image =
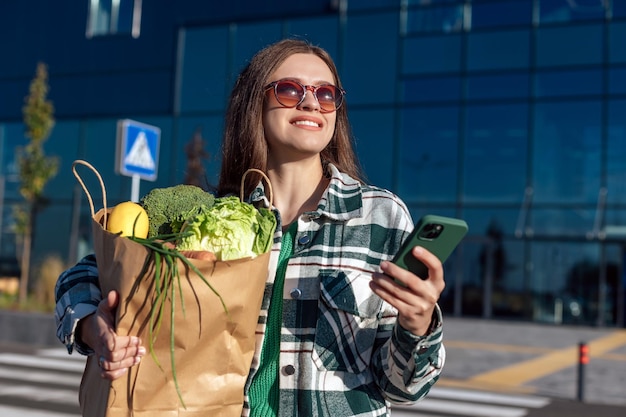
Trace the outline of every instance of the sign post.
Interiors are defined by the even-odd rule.
[[[118,120],[117,131],[116,173],[123,175],[132,177],[131,201],[138,202],[139,198],[139,189],[140,179],[155,181],[157,177],[158,167],[158,159],[160,139],[160,128],[128,119]]]

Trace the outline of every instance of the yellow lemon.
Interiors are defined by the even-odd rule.
[[[127,201],[118,204],[113,208],[108,216],[107,226],[107,230],[112,233],[121,233],[122,236],[133,236],[142,238],[146,238],[148,234],[149,224],[149,219],[147,214],[142,206],[134,202]]]

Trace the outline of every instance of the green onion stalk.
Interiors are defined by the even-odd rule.
[[[222,297],[194,264],[178,250],[169,246],[168,243],[173,243],[182,236],[179,234],[163,235],[150,238],[142,238],[135,236],[129,238],[147,248],[149,253],[145,261],[143,271],[147,272],[151,263],[154,262],[155,288],[155,299],[150,310],[148,331],[149,349],[151,356],[159,368],[163,371],[163,368],[154,350],[154,344],[159,333],[165,312],[165,302],[170,299],[170,359],[174,384],[179,398],[184,408],[186,408],[181,392],[177,377],[175,359],[175,319],[174,321],[177,293],[178,289],[183,316],[185,316],[185,303],[181,287],[181,280],[177,260],[181,261],[191,270],[196,273],[219,299],[225,311],[228,315],[228,309]]]

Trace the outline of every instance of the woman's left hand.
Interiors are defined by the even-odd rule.
[[[414,247],[412,251],[413,256],[424,263],[428,269],[428,279],[422,279],[410,272],[388,261],[381,262],[382,273],[373,273],[370,288],[379,296],[398,310],[398,323],[405,329],[417,336],[423,336],[428,333],[435,307],[444,288],[445,284],[442,264],[437,257],[422,247]]]

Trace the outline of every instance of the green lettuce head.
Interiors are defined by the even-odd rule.
[[[235,196],[218,198],[210,208],[202,207],[197,214],[187,220],[180,230],[182,236],[177,245],[178,250],[210,251],[214,253],[218,260],[224,261],[257,256],[270,250],[276,226],[276,219],[271,210],[263,208],[258,209],[251,204],[242,202]]]

